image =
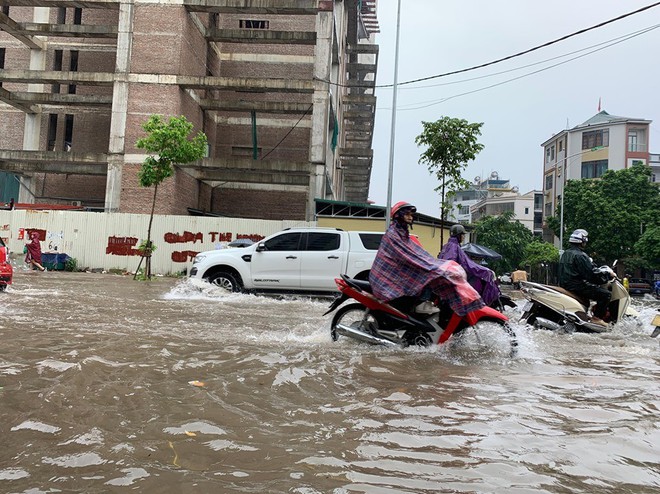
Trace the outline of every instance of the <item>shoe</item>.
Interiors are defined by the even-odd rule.
[[[429,301],[424,301],[415,307],[415,312],[423,314],[433,314],[439,312],[439,308],[438,308]]]
[[[593,316],[590,321],[592,323],[605,327],[609,326],[608,325],[606,322],[599,318],[595,316]]]

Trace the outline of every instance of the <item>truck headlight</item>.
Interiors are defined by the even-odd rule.
[[[193,265],[198,263],[204,260],[206,256],[201,254],[197,254],[193,260]]]

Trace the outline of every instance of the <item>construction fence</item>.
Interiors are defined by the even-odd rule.
[[[63,254],[75,259],[78,269],[115,269],[135,273],[141,258],[140,244],[147,238],[149,215],[118,213],[103,213],[72,211],[11,210],[0,210],[0,236],[8,246],[15,264],[23,261],[23,250],[31,232],[36,231],[41,241],[42,253]],[[189,271],[194,257],[199,252],[224,248],[232,241],[245,238],[256,241],[286,228],[315,226],[316,222],[243,219],[218,217],[154,215],[151,231],[151,239],[156,248],[152,255],[151,268],[153,274],[177,274]]]

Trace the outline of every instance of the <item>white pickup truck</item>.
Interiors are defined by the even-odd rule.
[[[189,278],[202,279],[231,291],[243,291],[328,293],[338,291],[334,280],[342,273],[354,278],[366,280],[380,243],[383,233],[350,231],[330,228],[290,228],[272,235],[259,242],[245,248],[233,248],[201,252],[194,259]]]

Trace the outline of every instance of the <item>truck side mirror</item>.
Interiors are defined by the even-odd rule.
[[[257,252],[261,252],[267,250],[267,249],[264,242],[259,242],[256,249]]]

